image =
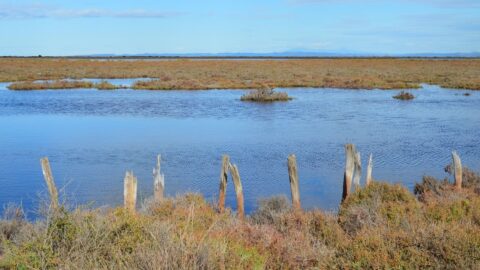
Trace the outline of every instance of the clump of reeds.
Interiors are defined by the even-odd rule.
[[[37,82],[33,81],[21,82],[16,82],[9,85],[7,89],[14,90],[40,90],[63,89],[74,89],[89,88],[93,88],[94,84],[90,81],[76,80],[56,80],[54,81],[43,81]]]
[[[103,80],[99,82],[94,84],[94,87],[99,90],[113,90],[123,88],[123,87],[115,85],[105,80]]]
[[[393,98],[401,100],[411,100],[415,98],[416,97],[412,94],[408,92],[402,91],[400,93],[394,96],[393,97]]]
[[[241,97],[241,101],[266,102],[283,101],[288,101],[292,99],[286,92],[276,92],[271,88],[266,87],[264,88],[263,88],[251,91]]]

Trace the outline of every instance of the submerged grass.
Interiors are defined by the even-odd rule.
[[[376,182],[365,188],[358,190],[341,205],[338,214],[325,213],[319,210],[299,212],[291,209],[288,199],[284,196],[261,200],[258,209],[244,221],[237,219],[228,208],[222,215],[199,194],[189,194],[167,199],[161,203],[147,201],[140,212],[133,215],[120,208],[87,209],[78,208],[68,212],[65,208],[48,212],[45,217],[33,222],[26,221],[20,208],[11,207],[6,210],[4,219],[0,221],[0,267],[6,269],[306,269],[476,269],[480,263],[480,197],[474,190],[478,187],[477,174],[471,174],[472,181],[462,191],[454,190],[448,183],[431,178],[420,184],[415,196],[402,186]]]
[[[136,83],[134,89],[161,89],[165,90],[176,89],[257,89],[266,84],[274,88],[291,87],[315,87],[361,89],[400,89],[419,88],[422,83],[434,84],[449,88],[480,90],[480,59],[390,59],[386,58],[374,59],[322,59],[245,61],[225,60],[204,60],[198,61],[185,59],[166,61],[141,61],[125,61],[109,60],[103,61],[80,59],[44,59],[1,58],[0,63],[0,81],[9,82],[43,80],[58,80],[68,78],[78,79],[89,78],[153,78],[154,80]]]

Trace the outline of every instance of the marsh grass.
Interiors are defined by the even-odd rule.
[[[324,59],[246,61],[224,60],[211,60],[193,61],[184,59],[168,61],[107,61],[39,58],[35,59],[3,58],[0,62],[0,82],[47,80],[58,80],[66,78],[81,79],[86,78],[154,78],[158,79],[136,84],[136,89],[161,89],[165,90],[176,89],[257,89],[266,84],[274,88],[305,87],[361,89],[404,89],[419,88],[422,83],[433,84],[448,88],[475,89],[480,91],[480,59],[451,59],[447,60],[429,59]]]
[[[0,267],[6,269],[306,269],[474,269],[480,264],[480,196],[470,188],[455,190],[446,182],[430,178],[429,184],[421,183],[424,188],[416,190],[416,196],[400,185],[375,182],[366,188],[355,191],[340,207],[338,214],[326,213],[320,210],[292,211],[288,198],[281,196],[260,200],[258,209],[243,221],[237,219],[230,209],[221,214],[199,194],[187,194],[167,199],[161,203],[150,200],[145,203],[141,211],[133,215],[120,208],[108,208],[94,209],[80,207],[69,210],[62,206],[56,211],[47,211],[44,216],[35,221],[26,221],[20,207],[10,206],[0,222]],[[443,187],[444,192],[439,193],[434,190]],[[470,171],[475,179],[479,176]]]
[[[105,80],[103,80],[99,82],[94,84],[94,88],[98,89],[99,90],[113,90],[117,89],[126,88],[124,87],[115,85]]]
[[[288,96],[289,95],[285,92],[275,92],[273,89],[269,88],[261,88],[263,89],[253,90],[246,94],[241,97],[241,101],[263,102],[288,101],[292,99],[292,98]]]
[[[44,90],[67,89],[73,89],[90,88],[94,88],[95,84],[91,82],[87,81],[79,80],[56,80],[52,81],[47,81],[37,82],[33,81],[21,82],[16,82],[8,85],[8,89],[13,90]]]
[[[122,88],[126,88],[124,87],[118,86],[111,83],[106,80],[103,80],[97,83],[94,83],[90,81],[82,80],[55,80],[51,81],[37,81],[19,82],[15,82],[9,85],[7,89],[14,90],[44,90],[67,89],[82,89],[95,88],[101,90],[113,90]]]

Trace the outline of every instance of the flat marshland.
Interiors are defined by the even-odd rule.
[[[376,59],[245,60],[104,61],[80,59],[4,59],[0,60],[0,82],[13,82],[10,89],[58,89],[54,91],[6,91],[7,84],[0,83],[0,144],[3,153],[0,159],[0,205],[6,205],[0,224],[0,269],[476,269],[480,263],[480,178],[477,173],[480,159],[480,96],[477,92],[447,89],[425,84],[410,103],[391,98],[401,89],[416,88],[425,83],[451,88],[480,89],[480,60]],[[374,179],[381,179],[357,190],[340,204],[344,159],[340,146],[354,140],[365,157],[373,153]],[[219,153],[229,153],[238,165],[242,181],[246,218],[237,218],[234,207],[236,195],[229,178],[224,213],[217,210]],[[51,209],[34,197],[44,189],[38,157],[50,155],[57,185],[67,189],[60,201],[75,202]],[[293,210],[288,197],[271,195],[290,193],[285,157],[291,153],[297,154],[302,211]],[[461,153],[464,165],[462,189],[454,189],[438,168],[451,161],[447,153],[451,148]],[[135,171],[138,181],[137,211],[133,214],[121,207],[124,192],[122,180],[125,168]],[[166,199],[153,202],[151,161],[158,152],[164,159]],[[225,89],[262,89],[279,88],[276,98],[295,97],[291,102],[273,103],[242,102],[243,91]],[[168,90],[223,89],[218,91],[118,91],[62,90],[69,88],[123,89],[127,83],[135,89]],[[400,89],[396,91],[368,90],[341,91],[336,88],[363,89]],[[297,90],[289,87],[312,87]]]
[[[167,89],[257,89],[267,85],[274,88],[289,87],[318,87],[360,89],[395,89],[418,88],[422,83],[438,85],[447,88],[472,89],[480,90],[480,59],[396,59],[392,58],[364,59],[304,59],[274,60],[203,60],[183,59],[163,61],[159,60],[134,60],[130,61],[112,60],[27,58],[1,58],[0,63],[0,82],[17,82],[26,81],[95,78],[151,78],[155,80],[137,82],[133,89]]]

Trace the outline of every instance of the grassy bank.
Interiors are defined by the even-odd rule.
[[[284,87],[326,87],[360,89],[395,89],[418,88],[421,83],[434,84],[449,88],[470,89],[480,89],[480,59],[452,59],[448,60],[428,59],[322,59],[242,61],[228,60],[204,60],[140,61],[103,61],[79,59],[37,59],[3,58],[0,62],[0,82],[47,80],[95,78],[153,78],[157,80],[140,82],[134,85],[134,89],[193,89],[257,89],[267,85],[273,88]]]
[[[480,263],[480,177],[464,168],[464,189],[456,190],[446,182],[427,177],[415,188],[416,196],[402,186],[376,182],[365,188],[358,190],[341,205],[338,214],[327,213],[317,210],[298,212],[291,210],[287,197],[277,197],[260,201],[258,209],[243,221],[236,218],[230,211],[220,214],[198,194],[190,194],[168,199],[160,203],[146,202],[139,213],[132,215],[120,208],[112,209],[62,208],[57,211],[48,211],[44,218],[31,222],[24,220],[22,210],[14,207],[7,208],[5,217],[0,223],[0,267],[8,269],[262,269],[303,269],[307,268],[340,269],[476,269]]]
[[[52,80],[48,81],[36,81],[16,82],[9,85],[7,89],[14,90],[40,90],[71,89],[85,89],[94,88],[100,90],[112,90],[121,88],[125,88],[118,86],[114,85],[107,81],[102,80],[101,82],[95,83],[89,81],[79,80]]]

